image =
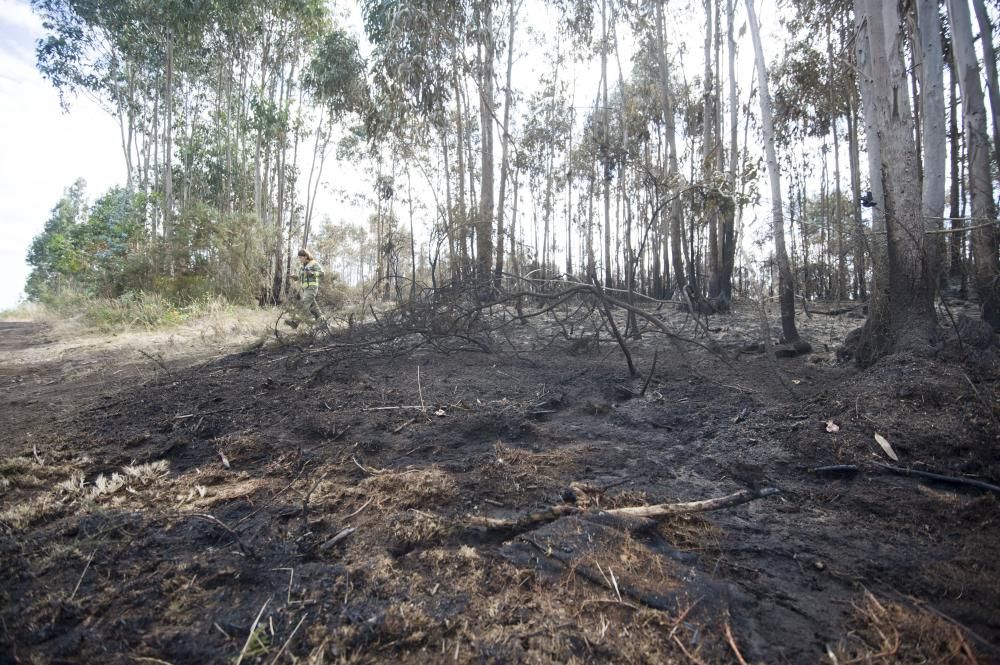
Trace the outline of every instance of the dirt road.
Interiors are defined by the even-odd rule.
[[[995,418],[982,405],[1000,396],[996,376],[941,362],[899,358],[863,372],[830,363],[832,353],[782,361],[733,353],[752,324],[736,316],[717,319],[718,335],[730,352],[726,362],[701,351],[680,352],[650,335],[632,346],[642,376],[631,378],[615,347],[604,342],[583,349],[525,329],[514,350],[363,354],[348,337],[240,352],[173,344],[134,353],[112,339],[60,347],[33,323],[0,326],[0,425],[4,433],[0,510],[0,662],[47,663],[398,662],[531,663],[600,662],[813,663],[867,656],[869,662],[999,663],[1000,627],[997,496],[977,489],[882,473],[875,463],[889,461],[873,437],[884,435],[904,465],[995,482],[1000,479]],[[717,512],[666,519],[653,528],[634,529],[600,516],[601,509],[708,498],[763,486],[780,488],[782,494]],[[580,514],[509,529],[483,529],[475,517],[515,518],[574,500]],[[819,476],[810,469],[831,464],[857,464],[861,472]],[[843,333],[803,325],[819,349]],[[657,369],[642,394],[659,343]]]

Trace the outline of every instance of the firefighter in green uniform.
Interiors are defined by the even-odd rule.
[[[298,251],[298,258],[300,263],[299,274],[290,276],[293,281],[298,281],[301,293],[301,299],[299,307],[302,313],[308,312],[317,321],[323,320],[323,316],[316,300],[320,277],[323,273],[322,267],[308,250],[303,248]],[[286,324],[296,329],[300,322],[296,319],[288,319]]]

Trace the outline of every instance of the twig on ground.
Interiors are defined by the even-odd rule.
[[[193,516],[217,525],[230,534],[237,543],[243,553],[252,558],[256,558],[255,553],[243,541],[238,533],[221,520],[209,514],[202,514],[200,513]]]
[[[313,484],[303,497],[302,508],[302,518],[304,523],[308,525],[308,503],[312,495],[322,481],[325,479],[329,472],[327,471],[322,474]]]
[[[422,392],[422,389],[420,377],[420,367],[418,363],[417,368],[417,375],[418,393],[420,401],[421,411],[426,413],[426,408]]]
[[[416,421],[415,417],[407,420],[392,430],[392,434],[398,434],[404,429],[408,426]]]
[[[654,350],[654,356],[652,362],[651,368],[647,377],[640,392],[640,396],[645,396],[646,393],[655,371],[658,357],[658,351],[659,347],[657,346]]]
[[[694,655],[689,652],[682,642],[676,635],[672,635],[673,641],[677,644],[688,659],[696,665],[706,665],[703,661],[699,659]]]
[[[978,400],[990,416],[995,426],[1000,430],[1000,422],[995,414],[992,406],[984,399],[966,373],[962,372],[963,376],[972,389]]]
[[[885,469],[897,475],[914,476],[933,480],[946,483],[966,485],[995,493],[1000,495],[1000,486],[994,485],[986,482],[973,479],[946,475],[909,468],[904,468],[878,462],[874,462],[875,466]]]
[[[1000,494],[1000,486],[970,478],[946,475],[934,472],[896,466],[879,462],[873,462],[875,467],[897,475],[924,478],[945,483],[969,486]],[[852,475],[861,471],[859,466],[851,464],[842,464],[817,467],[809,470],[818,475],[838,476]]]
[[[172,379],[173,377],[172,373],[162,360],[153,356],[147,352],[141,349],[137,349],[138,353],[149,359],[155,363]]]
[[[258,624],[270,600],[270,596],[264,603],[260,609],[251,627],[246,641],[238,657],[235,662],[235,665],[240,665],[251,642],[256,630]]]
[[[743,490],[726,496],[697,501],[611,509],[602,511],[586,511],[574,505],[556,505],[539,512],[530,513],[516,519],[489,518],[474,516],[470,521],[475,525],[495,529],[525,530],[539,524],[553,521],[567,515],[585,515],[600,516],[607,515],[626,518],[656,518],[674,515],[716,510],[733,506],[778,494],[780,490],[776,488],[764,488],[756,490]]]
[[[344,518],[345,521],[359,514],[370,504],[371,504],[374,499],[374,497],[368,499],[362,506]]]
[[[328,551],[356,531],[356,528],[352,527],[347,527],[343,529],[330,539],[319,546],[319,550],[322,552]]]
[[[367,474],[372,475],[380,475],[385,473],[388,471],[385,469],[377,469],[373,467],[368,467],[358,462],[356,458],[352,454],[351,458],[355,465],[360,469]]]
[[[276,665],[280,657],[286,649],[299,628],[309,615],[305,613],[296,625],[290,634],[279,651],[271,661],[271,665]]]
[[[67,602],[72,600],[80,587],[85,575],[89,568],[93,559],[96,554],[97,550],[95,549],[91,554],[71,594],[67,600]]]
[[[747,661],[743,657],[735,641],[729,621],[726,621],[724,628],[726,639],[728,643],[735,655],[740,665],[748,665]]]

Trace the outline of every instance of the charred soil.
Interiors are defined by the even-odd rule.
[[[778,360],[764,353],[739,353],[760,341],[753,313],[739,311],[706,322],[726,358],[649,333],[629,343],[640,376],[631,377],[615,343],[546,330],[536,319],[506,332],[503,345],[472,344],[394,352],[365,345],[357,329],[224,354],[124,358],[95,346],[53,356],[44,326],[6,323],[0,333],[0,423],[4,430],[0,482],[0,663],[258,663],[285,662],[634,663],[1000,662],[1000,496],[980,488],[888,473],[882,463],[997,484],[1000,479],[1000,381],[993,356],[956,351],[952,359],[889,358],[864,371],[836,362],[834,346],[858,320],[817,315],[800,326],[818,354]],[[651,529],[632,530],[601,517],[602,509],[704,499],[769,486],[781,494],[719,511],[662,519]],[[577,513],[514,531],[483,527],[476,517],[512,518],[576,501]],[[899,460],[891,461],[874,434],[882,436]],[[815,473],[829,465],[853,465],[854,469]]]

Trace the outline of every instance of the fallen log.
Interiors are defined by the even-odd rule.
[[[755,490],[744,490],[725,496],[704,500],[676,503],[669,503],[602,510],[587,510],[574,505],[554,505],[542,511],[533,512],[514,519],[491,518],[478,516],[469,517],[472,524],[490,529],[522,531],[543,523],[551,522],[568,515],[592,516],[609,516],[621,518],[635,518],[655,519],[675,515],[711,511],[730,507],[781,493],[778,488],[764,488]]]

